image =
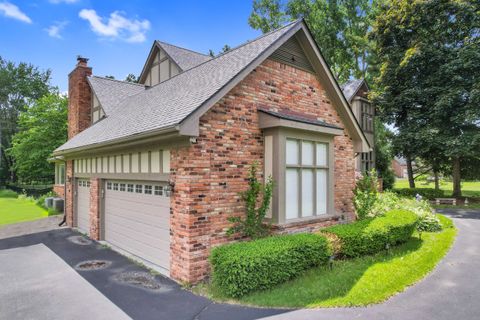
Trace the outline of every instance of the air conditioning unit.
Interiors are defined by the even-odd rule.
[[[64,199],[60,198],[53,198],[53,209],[54,209],[59,212],[63,212],[64,210]]]
[[[48,197],[46,198],[45,199],[45,203],[44,203],[47,208],[51,208],[53,205],[53,203],[54,197]]]

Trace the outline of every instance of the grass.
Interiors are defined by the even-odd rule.
[[[7,190],[0,190],[0,226],[3,225],[9,224],[40,219],[56,213],[57,212],[49,211],[37,205],[33,199],[25,197],[20,196]]]
[[[468,197],[480,197],[480,181],[464,181],[461,183],[462,191],[462,195]],[[444,191],[445,196],[450,197],[453,190],[453,186],[452,182],[442,180],[440,183],[440,189]],[[394,187],[397,188],[409,188],[408,179],[398,179],[397,177]],[[416,181],[415,185],[418,188],[435,188],[434,182]]]
[[[353,306],[363,306],[381,302],[419,281],[435,268],[437,264],[450,248],[457,232],[449,218],[439,215],[445,229],[438,233],[423,233],[421,239],[417,235],[405,244],[392,248],[390,253],[385,253],[348,260],[335,261],[332,269],[323,266],[309,270],[295,279],[269,290],[255,292],[236,300],[229,300],[214,285],[206,284],[194,288],[196,292],[205,294],[216,300],[265,307],[278,307],[301,308]]]

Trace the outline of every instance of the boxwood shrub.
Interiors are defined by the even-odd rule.
[[[391,190],[401,196],[410,197],[412,198],[416,196],[416,194],[420,194],[423,198],[430,200],[437,198],[441,198],[445,196],[443,190],[438,190],[431,188],[400,188]]]
[[[294,234],[292,235],[283,235],[270,237],[248,242],[242,242],[221,246],[213,249],[210,257],[210,261],[213,268],[212,276],[214,284],[226,295],[232,297],[239,297],[251,291],[270,288],[294,277],[304,270],[327,262],[332,253],[327,240],[323,235],[315,234]]]
[[[321,231],[332,234],[340,239],[340,245],[339,254],[346,257],[358,257],[367,254],[373,254],[386,249],[387,244],[391,246],[405,242],[411,237],[415,229],[418,218],[416,214],[410,211],[402,210],[392,210],[379,217],[362,220],[349,224],[332,226]]]

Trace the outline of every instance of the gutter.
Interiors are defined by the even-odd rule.
[[[92,151],[96,149],[103,148],[115,145],[126,143],[133,143],[137,140],[154,137],[160,135],[171,133],[179,133],[180,129],[180,125],[171,125],[166,127],[128,136],[110,140],[104,142],[96,143],[84,146],[66,149],[62,150],[58,150],[58,149],[53,152],[54,158],[70,154],[75,153],[86,151]]]

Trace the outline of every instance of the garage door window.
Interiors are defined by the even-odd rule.
[[[137,184],[136,187],[135,191],[137,192],[135,193],[142,193],[142,188],[144,187],[140,184]]]
[[[107,182],[107,190],[111,190],[112,188],[112,183],[111,182]]]
[[[145,185],[144,188],[144,193],[147,194],[151,195],[152,193],[152,186],[150,185]]]
[[[155,186],[154,190],[154,194],[159,196],[163,195],[163,187],[161,186]]]
[[[120,185],[120,191],[124,192],[126,189],[126,185],[122,183]]]
[[[134,190],[134,185],[132,184],[128,184],[127,187],[127,192],[133,192]]]
[[[118,190],[118,186],[119,188],[118,183],[113,183],[113,189],[114,191],[118,191],[119,189]]]

